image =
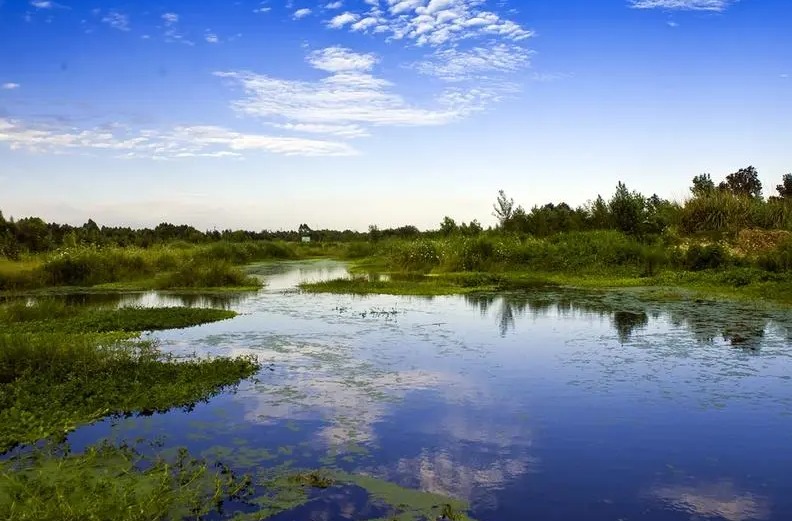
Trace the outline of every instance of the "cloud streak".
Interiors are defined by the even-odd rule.
[[[735,0],[631,0],[630,7],[638,9],[655,9],[678,10],[703,11],[711,11],[720,12],[726,10]]]
[[[70,127],[34,126],[18,120],[0,118],[0,143],[6,144],[13,150],[25,150],[33,152],[64,153],[114,152],[117,157],[132,158],[171,159],[194,157],[241,157],[244,152],[257,151],[283,155],[328,156],[354,155],[356,151],[345,142],[236,132],[222,127],[202,125],[192,126],[178,126],[169,130],[134,130],[118,125],[81,129]]]

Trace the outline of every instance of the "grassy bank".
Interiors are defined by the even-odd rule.
[[[239,243],[215,243],[207,245],[193,245],[176,243],[148,248],[83,246],[64,249],[51,253],[32,256],[17,261],[3,260],[0,264],[0,291],[21,291],[49,287],[104,287],[109,290],[114,286],[125,289],[176,289],[223,288],[256,289],[261,285],[259,280],[246,274],[238,266],[255,261],[293,259],[302,257],[306,251],[293,244],[262,241]]]
[[[435,295],[514,290],[542,286],[569,286],[591,288],[605,288],[647,286],[687,288],[706,295],[769,301],[792,305],[792,237],[785,233],[753,231],[739,234],[730,240],[668,238],[647,243],[616,231],[562,233],[543,239],[527,236],[492,234],[475,237],[452,237],[441,239],[393,240],[370,245],[367,257],[356,260],[356,277],[301,285],[304,291],[360,294]],[[357,245],[353,253],[362,249]]]

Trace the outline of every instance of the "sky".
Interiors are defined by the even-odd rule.
[[[618,180],[643,193],[682,200],[693,176],[708,171],[716,181],[749,164],[758,168],[768,196],[792,164],[792,0],[216,0],[100,1],[0,0],[0,209],[7,217],[41,216],[44,220],[80,224],[90,218],[105,225],[153,226],[160,222],[185,223],[201,228],[294,229],[302,222],[314,228],[359,229],[413,224],[423,229],[436,228],[444,216],[493,224],[492,204],[501,188],[523,206],[565,201],[573,206],[612,192]]]

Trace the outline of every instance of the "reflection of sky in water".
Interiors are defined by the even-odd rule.
[[[789,316],[735,304],[682,301],[644,304],[635,293],[605,294],[559,290],[531,294],[432,298],[303,294],[293,289],[299,282],[343,276],[344,265],[325,261],[255,266],[254,272],[269,283],[260,293],[229,299],[226,305],[242,313],[234,320],[157,334],[165,348],[177,352],[257,355],[267,365],[255,381],[243,383],[236,394],[224,395],[190,413],[177,412],[146,419],[149,430],[202,449],[242,439],[247,450],[293,444],[302,464],[313,465],[330,453],[346,468],[383,477],[411,487],[471,500],[476,517],[483,520],[521,519],[792,520],[787,473],[792,467],[792,408]],[[178,304],[182,296],[147,294],[129,297],[129,305]],[[140,420],[121,422],[130,430],[140,429]],[[99,424],[80,435],[104,432]],[[207,305],[209,301],[194,300],[191,305]]]

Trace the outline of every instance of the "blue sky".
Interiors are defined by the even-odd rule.
[[[290,229],[305,221],[315,227],[364,229],[370,224],[436,226],[444,215],[491,224],[491,204],[501,188],[526,207],[551,201],[581,204],[601,193],[608,196],[619,179],[642,192],[681,199],[693,175],[709,171],[716,179],[751,163],[759,169],[768,194],[792,165],[792,2],[785,0],[310,0],[113,2],[0,0],[0,209],[8,216],[40,215],[48,220],[80,224],[90,217],[103,224],[152,225],[162,221],[190,223],[200,228]]]

